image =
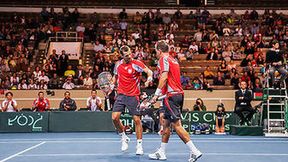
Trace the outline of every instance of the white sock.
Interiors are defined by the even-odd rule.
[[[124,131],[121,133],[118,134],[123,138],[126,138],[127,136]]]
[[[191,152],[195,154],[199,154],[200,152],[196,147],[191,140],[185,144],[188,146],[188,147],[190,151]]]
[[[142,139],[137,139],[137,147],[142,147]]]
[[[166,151],[166,147],[167,143],[161,142],[160,150],[164,152]]]

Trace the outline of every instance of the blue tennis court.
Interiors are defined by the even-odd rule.
[[[153,161],[148,159],[148,154],[156,150],[160,143],[160,136],[153,134],[148,134],[144,135],[143,145],[145,154],[142,156],[135,156],[135,148],[136,144],[135,135],[131,135],[131,140],[128,152],[120,152],[120,139],[118,135],[114,133],[96,133],[15,133],[8,133],[0,134],[0,162],[8,161],[15,162],[64,162],[114,162],[118,161],[133,162],[146,162]],[[192,138],[195,143],[203,153],[203,157],[198,162],[209,162],[213,161],[220,162],[243,162],[283,162],[288,160],[288,140],[284,138],[246,137],[233,136],[199,135],[193,135]],[[182,162],[187,161],[189,155],[187,147],[180,140],[177,135],[172,135],[167,150],[167,162]]]

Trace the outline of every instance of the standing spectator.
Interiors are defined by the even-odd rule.
[[[79,37],[83,37],[84,36],[85,28],[84,23],[83,22],[79,24],[76,28],[76,32],[78,33]]]
[[[61,111],[77,111],[77,106],[75,100],[71,99],[70,96],[70,92],[68,91],[67,90],[64,94],[64,99],[60,102],[59,109]]]
[[[38,94],[38,98],[34,100],[32,107],[33,110],[35,111],[42,112],[46,111],[50,109],[50,103],[48,99],[44,97],[44,92],[42,91],[41,90]]]
[[[87,106],[88,110],[93,111],[100,111],[104,110],[102,108],[102,102],[100,98],[100,97],[97,96],[97,92],[96,90],[92,90],[91,92],[91,96],[87,99]]]
[[[122,19],[127,19],[128,17],[127,12],[126,14],[126,9],[124,7],[120,13],[119,12],[119,17],[122,21]]]
[[[69,77],[65,80],[67,81],[63,84],[62,88],[68,90],[74,89],[75,87],[74,83],[72,83],[72,79],[73,78]]]
[[[65,51],[66,50],[62,50],[62,52],[59,58],[59,68],[60,68],[59,72],[62,76],[67,68],[69,59],[69,58]]]
[[[17,107],[17,103],[13,98],[13,93],[11,92],[7,92],[5,95],[6,99],[2,102],[2,111],[5,112],[14,112],[18,111]]]

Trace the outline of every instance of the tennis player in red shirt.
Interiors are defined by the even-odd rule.
[[[50,103],[48,99],[44,97],[44,92],[40,91],[38,94],[38,98],[34,100],[32,107],[34,111],[36,111],[41,112],[46,111],[50,109]]]
[[[169,47],[167,43],[163,40],[156,43],[155,47],[157,54],[158,59],[159,57],[158,67],[160,70],[160,76],[159,83],[154,96],[151,101],[153,103],[157,102],[158,97],[162,95],[166,95],[163,106],[165,110],[164,115],[164,122],[163,129],[162,142],[160,147],[155,153],[149,154],[149,158],[155,160],[166,160],[166,153],[165,155],[166,146],[169,140],[170,134],[170,129],[171,123],[177,134],[181,139],[188,147],[190,151],[190,156],[188,160],[190,162],[194,162],[203,155],[195,146],[191,140],[189,135],[187,131],[182,127],[181,120],[181,113],[183,105],[184,97],[184,92],[181,85],[180,76],[180,68],[178,63],[168,52]]]
[[[140,77],[144,71],[148,76],[145,85],[147,87],[151,81],[152,83],[152,76],[153,72],[141,61],[132,59],[131,54],[130,48],[127,46],[122,46],[120,50],[123,59],[117,62],[115,66],[114,73],[113,81],[115,85],[117,84],[117,94],[116,100],[113,106],[112,119],[115,127],[118,131],[121,137],[122,141],[122,145],[121,150],[125,152],[128,148],[128,143],[130,140],[125,133],[123,124],[121,123],[120,118],[121,113],[125,111],[125,107],[129,110],[129,114],[132,115],[135,125],[136,136],[137,138],[136,155],[143,155],[142,138],[142,133],[143,131],[141,121],[141,116],[139,108],[140,104],[139,102],[140,88]]]

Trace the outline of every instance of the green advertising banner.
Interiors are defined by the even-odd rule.
[[[37,112],[3,112],[5,113],[0,113],[0,132],[48,132],[48,112],[39,113]]]
[[[215,112],[199,112],[193,111],[195,112],[190,112],[182,113],[181,115],[181,119],[183,127],[188,131],[189,131],[189,127],[190,125],[190,130],[192,130],[192,127],[197,124],[201,124],[206,123],[210,125],[210,129],[213,130],[215,130]],[[233,112],[226,112],[225,130],[228,132],[230,131],[230,125],[232,125],[236,124],[235,115]],[[127,114],[123,115],[122,114],[121,120],[124,125],[129,125],[134,127],[134,121],[133,121],[131,116]],[[190,120],[190,124],[189,122]]]
[[[111,114],[111,112],[97,112],[83,111],[79,111],[77,112],[50,112],[49,121],[49,132],[75,132],[96,131],[115,131],[114,127],[112,123]]]

